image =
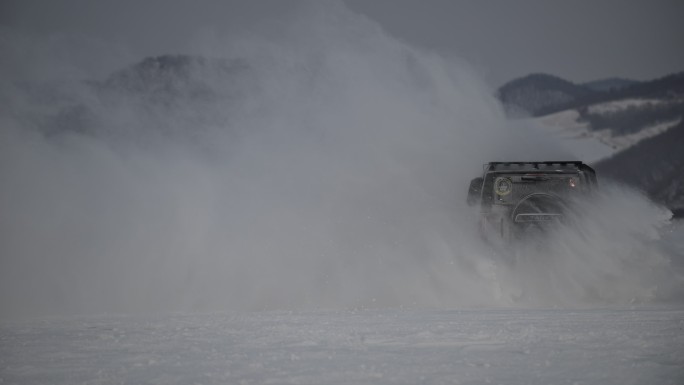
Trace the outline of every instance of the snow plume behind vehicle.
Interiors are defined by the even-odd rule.
[[[662,299],[653,285],[677,284],[667,267],[667,257],[648,242],[667,221],[663,211],[636,194],[609,187],[579,232],[552,238],[551,248],[515,250],[516,263],[505,262],[478,239],[473,212],[465,205],[468,181],[490,160],[571,158],[571,153],[541,136],[531,134],[507,122],[492,93],[465,64],[416,49],[387,35],[374,22],[348,11],[341,3],[309,4],[287,22],[247,38],[230,39],[202,34],[190,51],[200,56],[173,56],[150,59],[99,81],[80,81],[102,70],[92,67],[101,51],[79,45],[79,57],[67,54],[64,38],[52,40],[28,54],[19,54],[30,38],[4,30],[0,98],[7,107],[0,112],[0,313],[2,317],[36,314],[244,310],[397,306],[515,306],[630,302]],[[86,71],[77,59],[92,54]]]

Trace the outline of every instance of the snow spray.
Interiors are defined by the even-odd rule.
[[[541,247],[528,246],[496,251],[477,237],[477,216],[465,203],[468,183],[488,161],[569,159],[573,155],[545,137],[513,126],[476,70],[461,62],[417,49],[388,35],[377,24],[335,2],[307,4],[276,30],[237,38],[200,34],[190,55],[139,58],[113,72],[94,78],[68,55],[53,55],[66,49],[63,38],[35,46],[32,56],[18,54],[17,35],[3,30],[4,55],[0,97],[6,107],[0,113],[0,316],[107,312],[236,311],[240,310],[418,306],[445,307],[486,306],[567,306],[661,300],[664,286],[678,287],[665,253],[653,245],[669,214],[639,194],[603,184],[601,198],[591,204],[580,231],[556,233]],[[79,54],[97,56],[100,51],[83,49]]]

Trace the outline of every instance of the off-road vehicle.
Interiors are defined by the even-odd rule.
[[[573,202],[584,199],[597,188],[596,173],[592,168],[580,161],[545,161],[543,162],[491,162],[484,165],[482,177],[475,178],[470,183],[467,202],[470,206],[479,206],[480,227],[484,236],[489,237],[496,235],[505,240],[515,239],[530,231],[542,231],[556,223],[566,221]]]

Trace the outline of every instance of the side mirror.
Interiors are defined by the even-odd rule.
[[[474,206],[479,204],[481,199],[481,195],[483,183],[483,177],[479,177],[471,180],[468,192],[467,201],[468,206]]]

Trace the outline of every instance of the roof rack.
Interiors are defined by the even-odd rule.
[[[516,166],[530,165],[536,169],[538,169],[542,166],[551,166],[555,165],[562,166],[574,166],[579,170],[588,173],[593,181],[596,181],[595,170],[586,164],[580,161],[507,161],[503,162],[490,162],[483,165],[485,172],[488,166],[491,171],[500,169],[504,166],[518,165]]]
[[[521,164],[531,164],[536,165],[541,164],[548,165],[559,164],[563,165],[570,164],[579,166],[584,163],[580,161],[505,161],[503,162],[489,162],[488,165],[498,165]]]
[[[570,165],[578,167],[578,168],[585,164],[580,161],[507,161],[503,162],[490,162],[484,165],[485,169],[488,165],[494,169],[498,166],[521,165],[531,165],[537,169],[540,165],[550,166],[551,165]]]

